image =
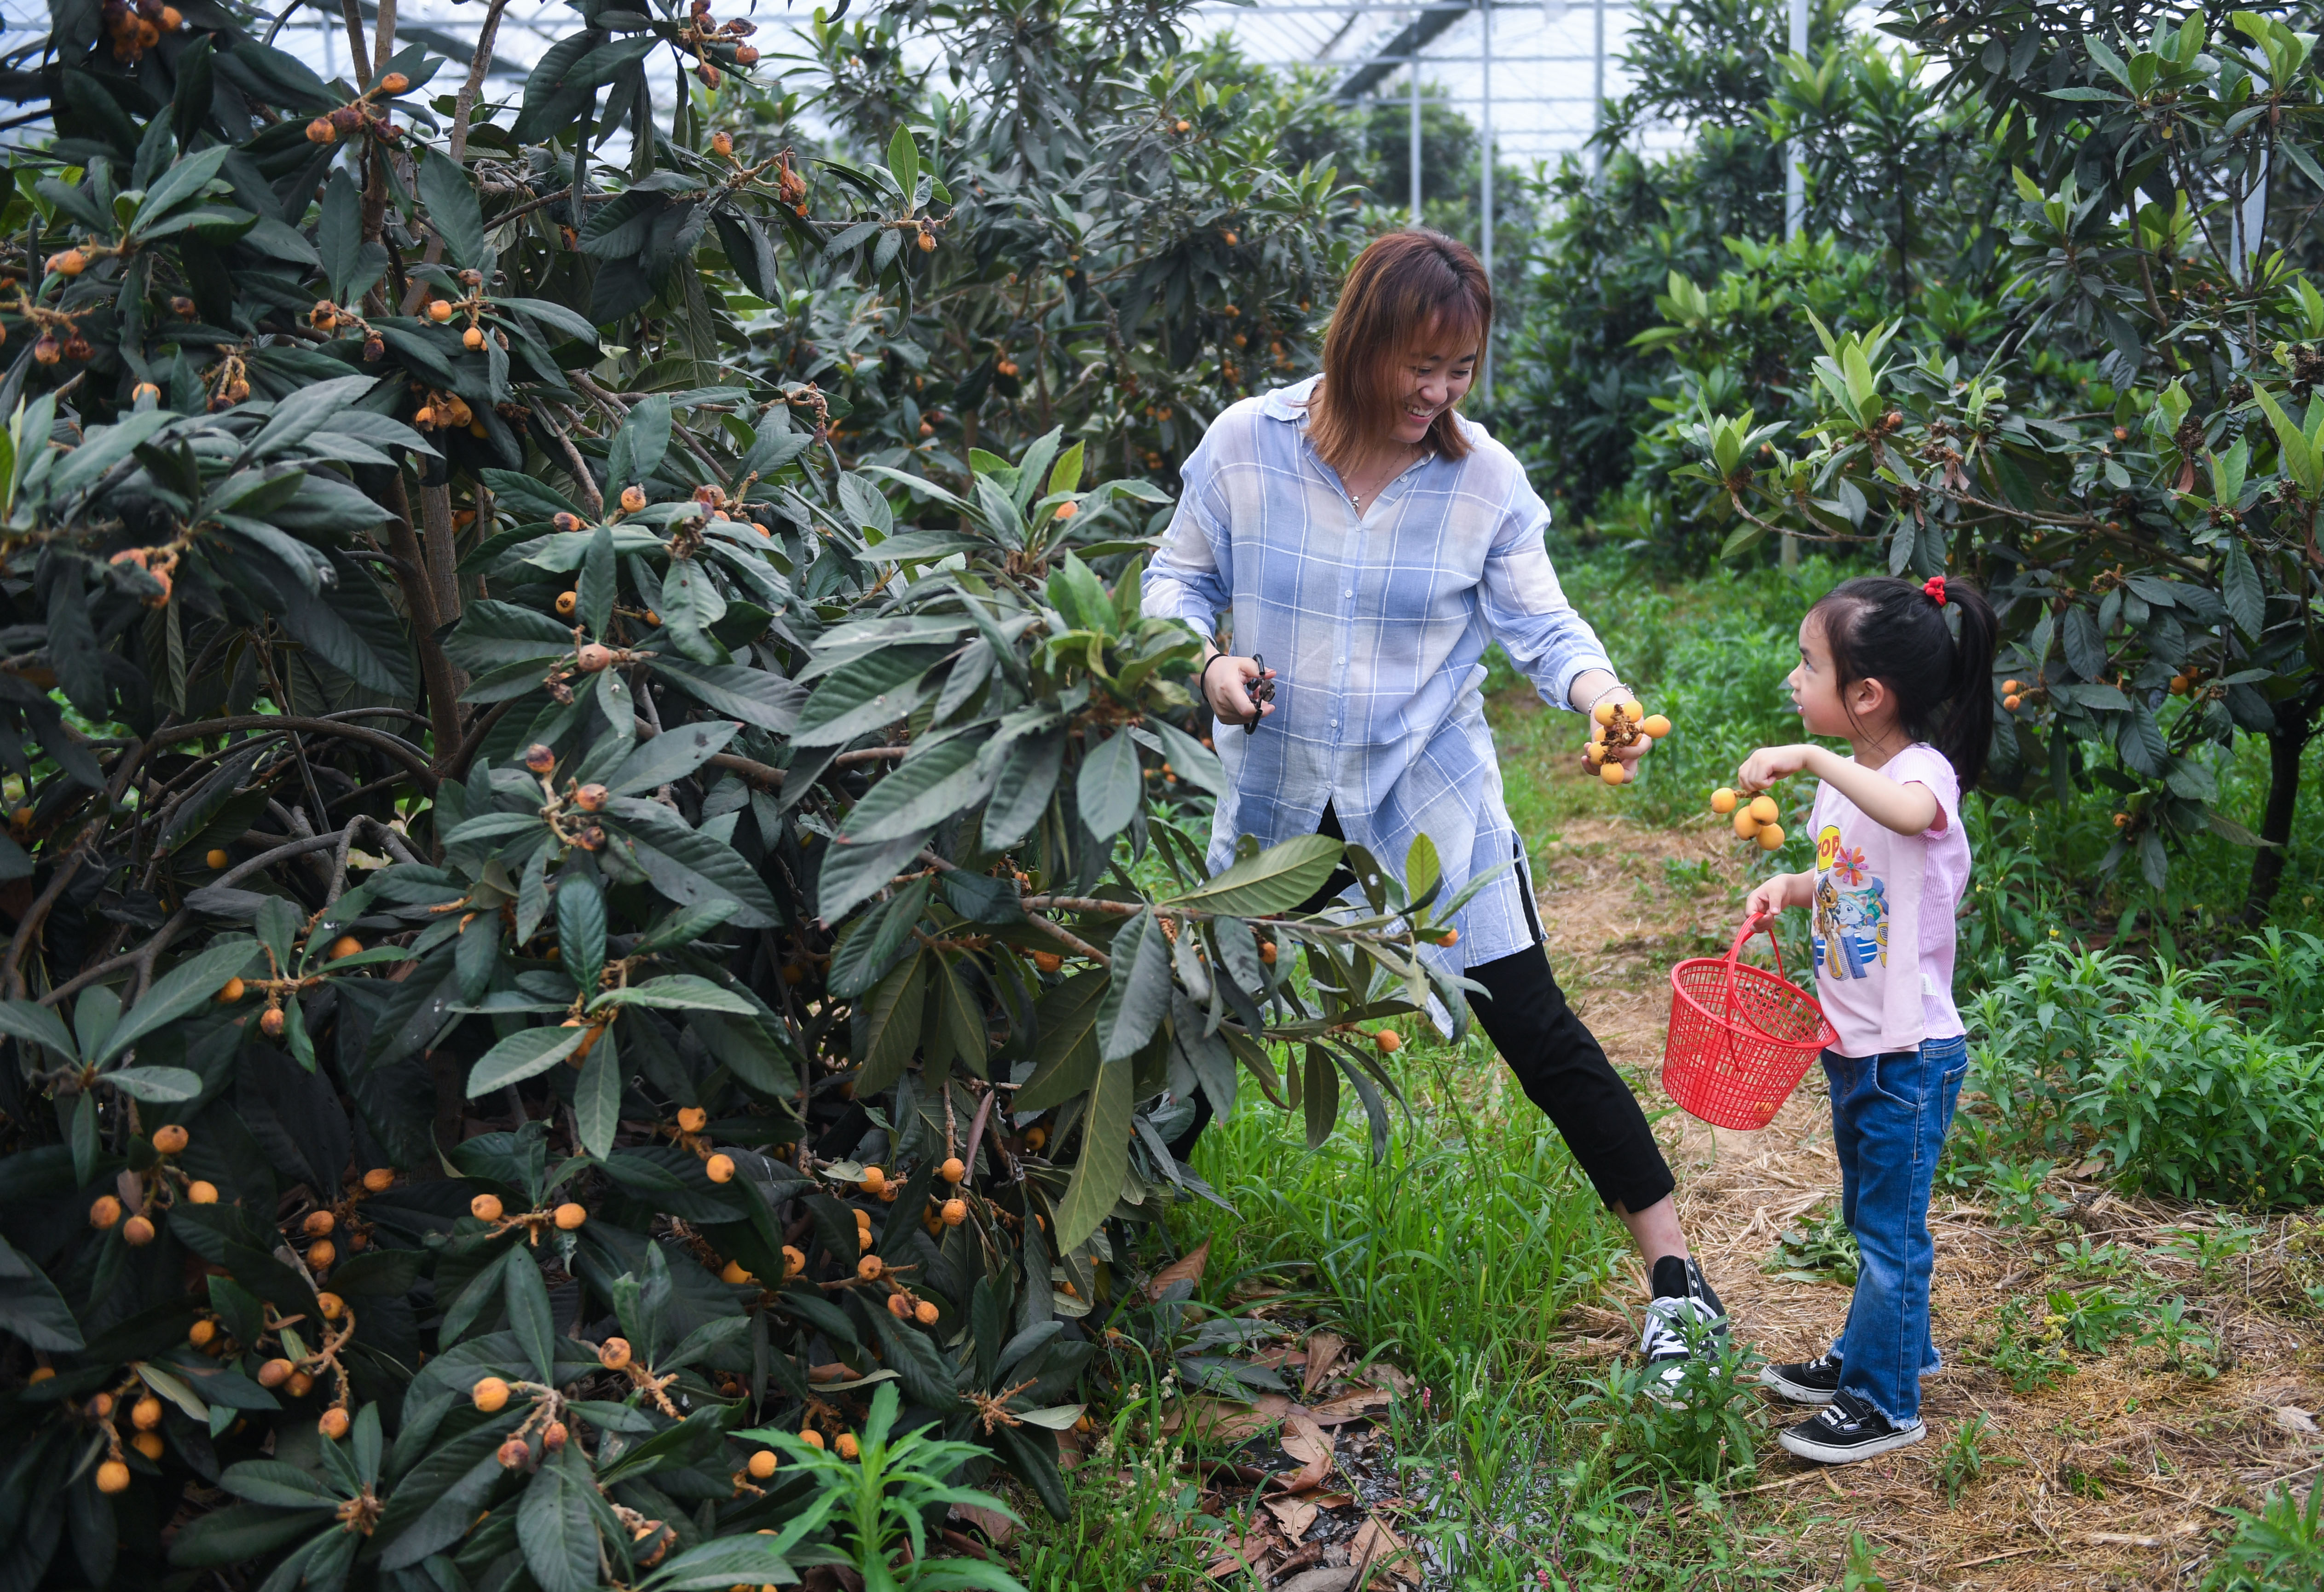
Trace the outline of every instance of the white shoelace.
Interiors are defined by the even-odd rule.
[[[1697,1302],[1688,1297],[1666,1296],[1650,1301],[1641,1338],[1641,1352],[1649,1362],[1685,1357],[1691,1353],[1685,1335],[1674,1322],[1681,1320],[1692,1321],[1704,1319]]]

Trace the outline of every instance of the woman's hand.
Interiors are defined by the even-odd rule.
[[[1276,678],[1275,669],[1262,669],[1253,658],[1215,654],[1204,665],[1201,682],[1204,701],[1217,719],[1238,725],[1249,725],[1276,710],[1273,702],[1253,703],[1249,687],[1258,680]]]
[[[1773,916],[1792,906],[1806,907],[1812,905],[1813,876],[1805,872],[1772,876],[1755,888],[1747,899],[1747,914]]]
[[[1808,768],[1821,749],[1806,743],[1762,748],[1751,754],[1738,769],[1737,788],[1752,796],[1766,790],[1782,779]]]

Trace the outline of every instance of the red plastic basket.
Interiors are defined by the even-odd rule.
[[[1662,1080],[1665,1091],[1683,1109],[1715,1127],[1753,1131],[1766,1126],[1821,1051],[1837,1043],[1837,1035],[1814,998],[1783,978],[1780,947],[1775,946],[1775,973],[1738,961],[1746,943],[1772,920],[1757,914],[1749,916],[1724,959],[1699,958],[1681,962],[1672,971],[1673,997]]]

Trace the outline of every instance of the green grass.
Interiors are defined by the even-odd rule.
[[[1238,1212],[1194,1206],[1185,1225],[1189,1242],[1213,1241],[1208,1289],[1216,1297],[1245,1278],[1268,1274],[1323,1293],[1359,1340],[1424,1379],[1452,1376],[1477,1358],[1500,1358],[1511,1375],[1537,1368],[1561,1312],[1603,1284],[1628,1242],[1618,1224],[1603,1210],[1549,1121],[1525,1099],[1480,1033],[1456,1051],[1424,1039],[1406,1047],[1401,1078],[1414,1114],[1403,1121],[1383,1164],[1370,1162],[1368,1141],[1352,1121],[1311,1155],[1296,1118],[1263,1108],[1245,1109],[1205,1136],[1194,1164]]]

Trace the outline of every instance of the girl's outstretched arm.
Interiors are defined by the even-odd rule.
[[[1895,833],[1914,836],[1944,824],[1943,808],[1932,791],[1917,782],[1901,784],[1880,771],[1844,759],[1826,748],[1804,743],[1760,749],[1745,760],[1738,773],[1738,788],[1756,794],[1791,774],[1805,772],[1832,785],[1864,814]]]

